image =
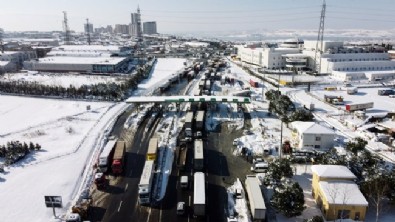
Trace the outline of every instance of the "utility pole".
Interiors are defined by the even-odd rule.
[[[86,21],[87,21],[86,25],[87,33],[87,37],[88,45],[92,44],[91,43],[90,32],[90,27],[89,20],[87,17]]]
[[[321,64],[321,57],[323,50],[323,42],[324,30],[325,18],[326,6],[326,2],[327,1],[323,0],[319,27],[317,39],[315,53],[314,61],[314,65],[316,68],[318,73],[320,73]],[[319,59],[320,61],[318,63],[317,61],[318,53],[319,55]],[[320,47],[318,50],[319,45],[320,43]]]
[[[63,11],[64,17],[63,26],[65,33],[65,45],[69,45],[71,40],[70,36],[70,32],[68,24],[67,13],[66,11]]]

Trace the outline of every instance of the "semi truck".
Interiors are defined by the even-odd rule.
[[[193,163],[195,171],[196,170],[202,170],[204,167],[204,163],[203,146],[203,141],[200,139],[195,139],[194,144],[194,159]]]
[[[191,139],[192,135],[193,131],[192,131],[194,116],[193,112],[187,112],[185,119],[185,123],[184,125],[185,129],[185,133],[186,137],[190,137]]]
[[[146,156],[146,160],[152,161],[156,161],[158,146],[158,138],[154,137],[152,138],[151,138],[149,142],[148,149]]]
[[[112,169],[112,173],[115,174],[120,174],[123,172],[123,168],[124,162],[126,145],[125,141],[118,140],[116,144],[114,153],[111,167]]]
[[[98,164],[98,166],[101,172],[106,173],[108,170],[109,166],[112,162],[114,151],[115,146],[118,140],[114,139],[113,140],[109,140],[103,149],[99,157]]]
[[[184,146],[180,146],[177,151],[178,151],[177,154],[177,166],[180,170],[184,170],[186,161],[187,154],[188,148],[187,149],[186,145],[182,145]]]
[[[369,103],[365,103],[351,104],[347,104],[345,108],[346,108],[346,111],[350,111],[348,112],[359,110],[364,110],[369,108],[373,108],[374,104],[373,102],[367,102]]]
[[[197,112],[196,121],[196,135],[197,137],[201,137],[202,135],[202,133],[204,129],[204,118],[205,112],[203,111],[199,111]]]
[[[149,205],[151,200],[151,192],[153,180],[154,170],[154,161],[148,159],[145,163],[143,170],[138,187],[138,200],[140,205]]]
[[[248,199],[251,213],[253,220],[265,220],[266,214],[266,208],[264,200],[260,186],[260,183],[258,179],[255,175],[247,175],[246,178],[245,182]]]
[[[206,202],[205,193],[205,178],[204,173],[200,172],[196,172],[194,175],[194,192],[193,207],[194,215],[197,216],[205,216],[205,206]]]

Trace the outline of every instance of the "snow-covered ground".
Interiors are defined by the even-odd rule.
[[[51,73],[42,73],[34,71],[28,71],[30,72],[18,73],[13,73],[1,76],[0,81],[18,81],[37,82],[38,84],[47,85],[67,87],[71,85],[75,87],[79,87],[83,85],[90,85],[102,83],[112,83],[110,82],[118,83],[123,81],[126,79],[123,77],[108,76],[98,75],[85,75],[81,74]]]
[[[0,189],[2,194],[0,200],[1,217],[0,221],[57,221],[53,216],[52,209],[45,207],[44,195],[62,196],[63,208],[56,209],[56,214],[64,216],[74,202],[78,199],[80,194],[89,186],[93,174],[92,167],[97,159],[106,137],[115,122],[117,116],[130,105],[123,103],[112,103],[46,99],[20,97],[16,96],[0,96],[0,144],[4,144],[11,140],[15,140],[38,143],[42,146],[42,150],[30,154],[24,159],[18,163],[6,168],[6,173],[0,175]],[[152,73],[152,77],[146,81],[141,88],[152,89],[183,67],[184,59],[160,59],[159,67]],[[167,177],[162,180],[167,182],[169,173],[169,161],[173,159],[171,154],[166,156],[163,174]],[[87,84],[92,82],[90,78],[84,79],[78,79],[79,84]],[[170,148],[174,147],[175,141],[166,141]],[[175,128],[169,131],[172,136],[176,133]],[[71,77],[65,77],[61,81],[65,81]],[[89,111],[86,107],[91,106]]]

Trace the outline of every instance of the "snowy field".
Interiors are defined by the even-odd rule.
[[[11,80],[14,81],[18,81],[37,82],[38,84],[47,85],[67,87],[71,85],[75,87],[79,87],[83,85],[90,85],[102,83],[109,83],[113,82],[118,84],[126,79],[123,77],[116,77],[97,75],[70,74],[62,73],[61,74],[57,73],[41,73],[33,71],[30,71],[25,73],[14,73],[0,77],[0,81],[7,81]]]
[[[59,221],[53,218],[52,209],[45,207],[44,195],[62,196],[63,208],[56,210],[56,214],[63,216],[87,186],[92,175],[92,166],[98,157],[108,131],[114,125],[117,116],[129,105],[124,103],[85,102],[79,101],[29,98],[12,96],[0,96],[0,122],[2,126],[0,130],[0,144],[4,144],[11,140],[15,140],[38,143],[43,147],[41,151],[31,153],[19,163],[7,168],[5,174],[0,175],[0,189],[2,193],[0,204],[2,215],[1,221]],[[171,75],[183,67],[184,59],[160,59],[151,76],[140,88],[147,89],[153,89]],[[23,78],[27,79],[31,77],[31,81],[36,81],[54,84],[63,83],[67,86],[71,84],[82,84],[112,81],[114,79],[93,76],[84,79],[80,76],[71,75],[64,77],[30,75],[26,76],[12,77],[18,79]],[[170,152],[164,156],[165,167],[160,171],[165,184],[170,173],[168,167],[173,158],[172,152],[176,141],[167,140],[169,134],[174,135],[176,128],[172,129],[168,128],[165,132],[161,141],[168,143]],[[164,183],[164,189],[158,189],[158,198],[163,197],[166,187]],[[163,124],[171,122],[172,118],[166,119]],[[86,110],[89,104],[91,110]],[[51,83],[50,79],[55,79]]]

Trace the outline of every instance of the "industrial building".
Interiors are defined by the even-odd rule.
[[[19,70],[23,66],[23,62],[32,59],[36,59],[37,57],[36,51],[32,50],[33,51],[7,51],[1,52],[0,50],[0,60],[1,64],[0,65],[3,72],[10,72]]]
[[[92,74],[95,73],[116,73],[121,72],[127,68],[128,60],[126,57],[79,57],[54,56],[28,61],[24,62],[24,68],[28,70],[40,71],[49,72],[76,72]]]
[[[63,46],[56,47],[51,50],[52,51],[47,54],[47,56],[58,56],[81,57],[108,57],[116,55],[127,55],[127,53],[130,53],[131,48],[129,47],[120,46],[112,45],[61,45]]]

